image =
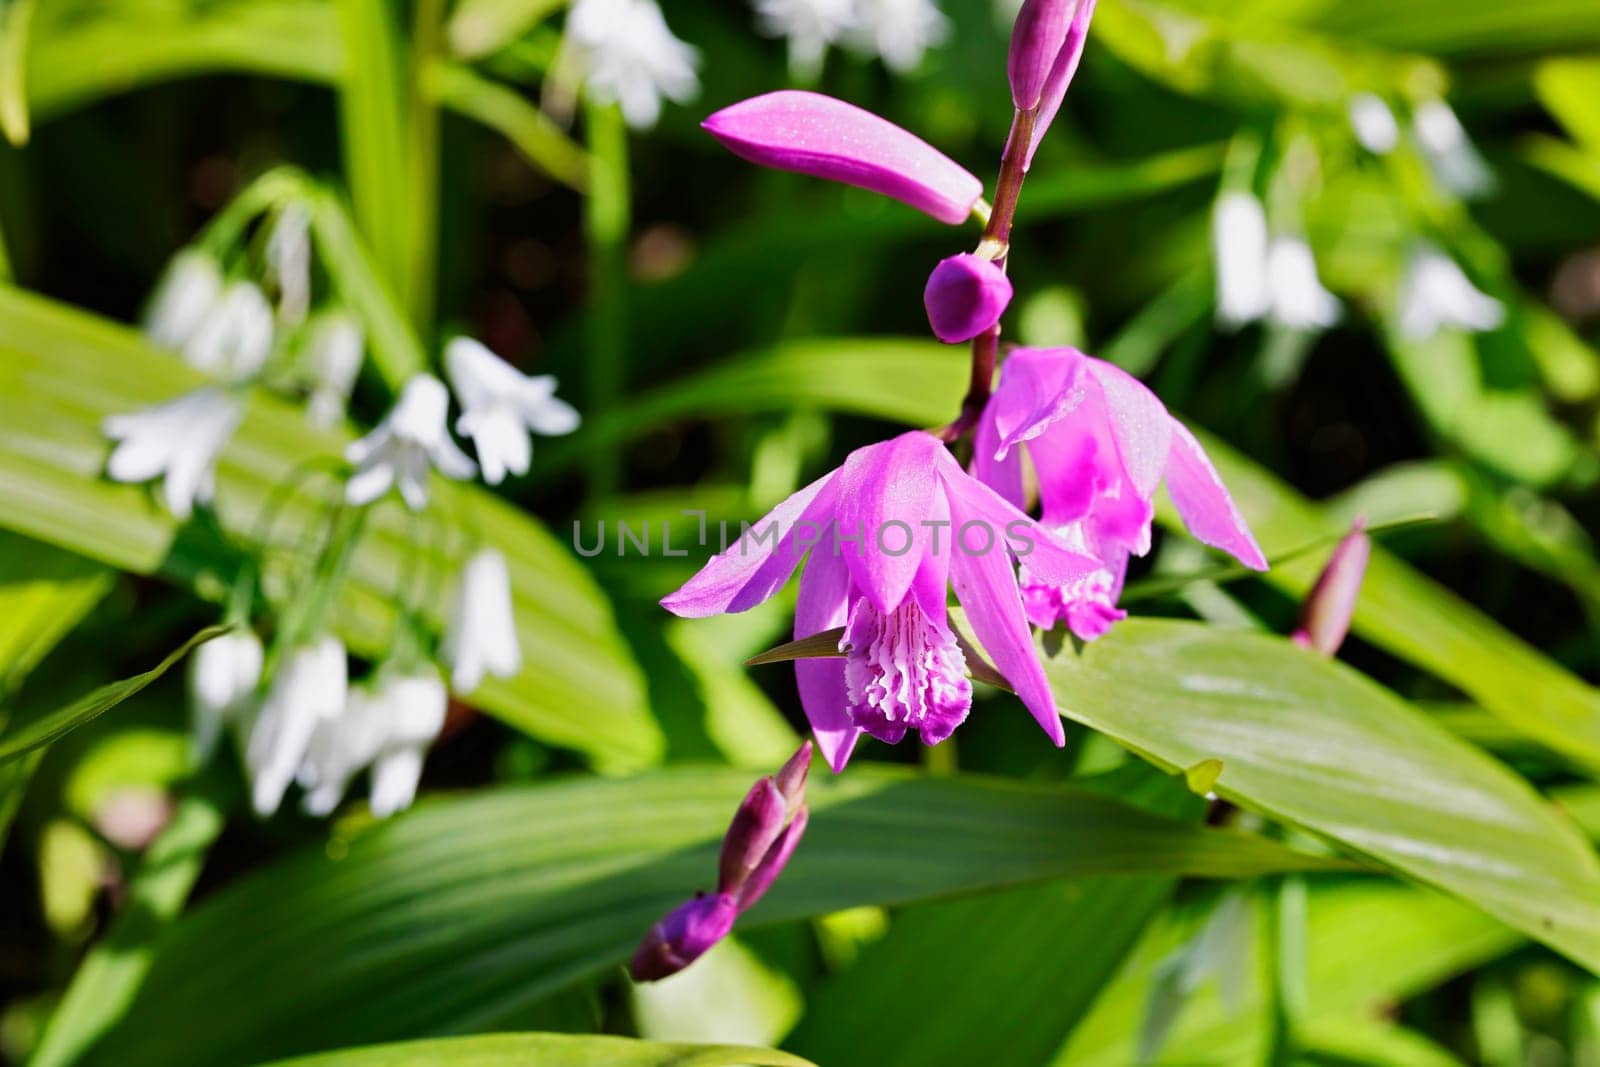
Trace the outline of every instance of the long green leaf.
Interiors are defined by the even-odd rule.
[[[1223,763],[1214,791],[1247,807],[1316,831],[1421,881],[1450,891],[1592,969],[1600,970],[1600,862],[1574,826],[1507,769],[1363,676],[1281,639],[1174,621],[1129,620],[1081,651],[1046,634],[1046,668],[1061,712],[1174,769],[1214,759]]]
[[[473,696],[474,704],[546,740],[584,752],[606,769],[636,768],[658,759],[664,741],[645,705],[643,682],[602,595],[576,560],[537,522],[484,491],[438,483],[428,521],[418,527],[398,505],[377,509],[356,552],[335,622],[343,638],[361,654],[375,654],[386,646],[394,621],[394,598],[405,576],[417,567],[434,595],[418,606],[430,623],[440,627],[463,560],[481,541],[501,549],[509,561],[524,670],[516,678],[488,681]],[[0,288],[0,493],[7,502],[0,524],[123,570],[165,576],[220,599],[238,574],[238,548],[221,542],[197,523],[181,527],[139,487],[114,485],[100,476],[108,449],[98,430],[104,416],[172,398],[202,381],[179,361],[152,350],[132,331],[19,291]],[[299,409],[259,395],[219,466],[217,513],[232,542],[255,550],[263,510],[279,488],[297,482],[300,491],[285,497],[268,539],[277,551],[292,551],[308,532],[321,529],[339,488],[306,472],[336,467],[348,435],[311,431]]]
[[[503,48],[538,23],[564,6],[565,0],[462,0],[455,7],[448,25],[448,35],[451,46],[457,54],[469,59],[484,56]]]
[[[430,805],[358,835],[337,860],[320,848],[259,872],[205,902],[177,923],[160,944],[143,992],[103,1046],[105,1061],[126,1065],[181,1062],[196,1067],[348,1044],[498,1028],[556,990],[618,965],[655,920],[714,876],[719,839],[749,782],[749,771],[686,768],[628,781],[589,779],[523,788],[500,788]],[[976,890],[1078,876],[1154,872],[1233,876],[1321,863],[1263,839],[1167,820],[1082,791],[983,779],[925,778],[861,766],[842,778],[813,781],[811,825],[788,870],[748,918],[757,925],[823,914],[851,906],[895,904]]]
[[[114,572],[99,564],[9,532],[0,532],[0,700],[12,693],[37,663],[103,599],[114,581]]]
[[[656,1042],[601,1035],[531,1034],[501,1034],[392,1044],[343,1050],[280,1061],[271,1067],[496,1067],[709,1067],[811,1067],[810,1062],[777,1050],[725,1045],[700,1045]]]
[[[93,720],[138,693],[161,677],[174,665],[199,645],[227,631],[227,626],[202,629],[149,671],[100,687],[78,700],[20,724],[12,724],[0,738],[0,765],[10,762]]]
[[[0,25],[0,129],[11,144],[17,146],[26,144],[30,135],[30,128],[27,93],[27,57],[32,21],[36,5],[34,0],[8,0]]]

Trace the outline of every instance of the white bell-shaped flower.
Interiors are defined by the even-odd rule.
[[[798,77],[809,79],[814,77],[820,70],[827,48],[843,39],[855,22],[855,0],[753,0],[759,31],[767,36],[787,39],[790,70]]]
[[[512,677],[520,670],[522,661],[517,637],[508,569],[504,555],[493,549],[482,549],[466,563],[445,638],[444,655],[452,670],[452,685],[459,694],[468,695],[476,689],[486,674],[504,678]]]
[[[1442,329],[1458,329],[1474,333],[1498,329],[1505,320],[1505,309],[1499,301],[1477,289],[1454,260],[1435,247],[1423,244],[1413,252],[1406,267],[1399,294],[1399,323],[1402,334],[1410,340],[1420,341],[1429,339]]]
[[[1241,190],[1230,190],[1220,195],[1213,209],[1212,247],[1216,280],[1217,316],[1224,325],[1236,327],[1255,321],[1267,311],[1270,299],[1267,274],[1268,230],[1265,209],[1256,196]]]
[[[210,387],[190,392],[170,401],[141,411],[110,416],[102,422],[102,433],[117,442],[107,462],[107,475],[115,481],[138,484],[162,477],[161,497],[169,512],[180,520],[188,520],[196,503],[209,503],[214,495],[216,461],[244,416],[241,400],[218,388]]]
[[[1413,131],[1418,144],[1436,181],[1447,190],[1468,200],[1493,193],[1496,183],[1493,172],[1471,141],[1455,113],[1442,99],[1434,99],[1419,106],[1413,116]]]
[[[571,64],[589,94],[602,103],[618,103],[628,124],[636,128],[650,128],[658,121],[662,98],[685,104],[699,93],[696,50],[677,38],[670,30],[655,0],[577,0],[567,17],[563,55],[558,67]]]
[[[1348,106],[1349,120],[1357,141],[1370,152],[1379,155],[1386,154],[1394,149],[1399,142],[1400,130],[1393,112],[1383,99],[1372,93],[1359,93],[1352,97]]]
[[[525,376],[474,339],[459,336],[449,343],[444,354],[449,376],[463,411],[456,424],[457,432],[472,437],[485,482],[498,485],[508,472],[518,475],[527,473],[531,459],[529,431],[548,436],[567,434],[578,428],[580,417],[572,407],[554,396],[557,380],[549,375]]]
[[[337,716],[320,720],[316,723],[296,775],[297,782],[305,791],[302,801],[303,810],[310,815],[321,817],[331,814],[343,798],[352,779],[374,759],[382,743],[384,726],[381,706],[368,686],[355,686],[350,689],[343,709]]]
[[[1268,314],[1272,320],[1288,328],[1300,330],[1327,329],[1338,321],[1341,308],[1339,301],[1321,285],[1311,247],[1303,238],[1295,236],[1278,236],[1269,245],[1267,260],[1267,274],[1270,299]]]
[[[154,344],[173,350],[182,350],[218,301],[224,284],[221,269],[211,255],[195,249],[187,249],[175,256],[165,271],[146,309],[144,320],[144,333]]]
[[[444,726],[448,707],[448,695],[444,682],[437,672],[430,667],[397,674],[380,679],[376,695],[384,719],[383,741],[373,761],[370,797],[370,807],[375,816],[383,818],[408,808],[413,801],[420,779],[426,752]]]
[[[391,411],[371,433],[347,446],[345,458],[357,468],[345,486],[348,503],[358,506],[377,500],[397,483],[404,501],[414,510],[425,508],[428,497],[427,481],[430,464],[446,476],[457,480],[473,477],[477,467],[450,438],[446,424],[449,395],[443,383],[429,374],[418,374],[409,380]]]
[[[279,301],[278,314],[281,321],[295,326],[306,318],[310,302],[311,241],[310,236],[311,212],[305,205],[295,202],[286,206],[277,215],[267,242],[265,254],[270,277],[277,287]]]
[[[267,300],[259,288],[250,282],[236,281],[227,286],[182,347],[183,359],[196,369],[222,381],[233,383],[247,381],[257,375],[271,353],[273,341],[273,315]]]
[[[342,419],[362,363],[365,339],[361,325],[353,315],[343,311],[332,311],[319,316],[312,325],[305,353],[305,369],[312,385],[307,404],[307,419],[314,427],[327,428],[334,426]]]
[[[192,724],[192,745],[196,763],[204,763],[210,756],[224,728],[242,720],[250,708],[261,679],[264,655],[262,643],[252,629],[244,628],[219,635],[203,644],[189,656],[187,681]]]
[[[249,729],[245,750],[245,763],[251,779],[253,808],[264,817],[276,811],[289,784],[293,781],[319,723],[338,718],[344,710],[348,693],[347,659],[343,643],[329,634],[289,652],[283,659]]]

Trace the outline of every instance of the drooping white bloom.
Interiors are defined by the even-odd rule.
[[[1220,195],[1213,209],[1212,246],[1217,288],[1217,316],[1226,325],[1238,327],[1262,317],[1270,304],[1267,275],[1268,232],[1265,208],[1253,194],[1239,190],[1231,190]]]
[[[445,353],[447,371],[463,411],[456,424],[456,431],[473,439],[486,483],[499,485],[508,471],[519,476],[528,472],[531,459],[530,431],[547,436],[567,434],[578,428],[580,417],[571,406],[554,396],[557,380],[549,375],[525,376],[474,339],[459,336],[448,343]]]
[[[292,325],[303,322],[309,309],[311,252],[310,231],[311,213],[303,203],[295,202],[289,204],[279,212],[267,241],[265,254],[270,276],[276,285],[279,297],[278,314],[282,322]]]
[[[190,248],[175,256],[162,276],[145,312],[144,333],[154,344],[173,350],[182,349],[217,302],[222,290],[223,280],[221,269],[210,254]]]
[[[307,419],[314,427],[330,428],[342,418],[361,366],[365,339],[361,325],[351,313],[334,311],[319,316],[312,326],[306,350],[306,368],[313,386],[307,404]]]
[[[162,477],[161,497],[171,515],[181,520],[188,520],[196,503],[209,503],[214,495],[216,462],[244,415],[241,401],[216,387],[198,389],[162,404],[141,411],[110,416],[102,422],[102,434],[118,442],[107,462],[107,475],[115,481],[139,484]]]
[[[192,367],[224,382],[241,382],[255,377],[273,348],[273,318],[270,306],[259,288],[250,282],[238,281],[226,286],[181,349],[183,357]]]
[[[1471,199],[1491,194],[1496,184],[1493,172],[1471,141],[1453,110],[1440,98],[1419,105],[1413,116],[1413,132],[1432,173],[1442,187],[1464,198]]]
[[[444,642],[444,656],[452,668],[452,685],[459,694],[468,695],[476,689],[486,673],[503,678],[513,677],[520,669],[522,660],[516,631],[508,569],[504,555],[493,549],[483,549],[476,553],[465,566]]]
[[[1266,265],[1269,296],[1268,317],[1283,326],[1300,330],[1326,329],[1337,322],[1340,314],[1340,303],[1320,282],[1311,246],[1303,238],[1295,236],[1280,236],[1273,239],[1269,246]]]
[[[396,482],[407,505],[417,511],[426,506],[428,495],[427,481],[430,463],[446,476],[458,480],[472,477],[477,468],[449,436],[446,421],[449,396],[444,384],[430,374],[417,374],[406,383],[400,397],[383,421],[369,434],[346,447],[345,459],[358,467],[346,485],[347,502],[356,506],[367,504],[384,495]]]
[[[257,813],[265,817],[276,811],[286,790],[300,766],[318,724],[338,717],[345,708],[348,690],[346,653],[342,642],[329,634],[289,652],[279,665],[271,685],[250,728],[245,749],[245,761],[252,783],[252,804]]]
[[[1386,154],[1394,149],[1398,143],[1400,134],[1399,127],[1392,110],[1380,97],[1371,93],[1359,93],[1352,97],[1348,106],[1349,121],[1358,142],[1370,152],[1380,155]]]
[[[900,72],[910,71],[920,63],[926,51],[943,43],[949,35],[949,22],[934,0],[858,0],[852,41],[860,50],[877,54],[890,69]]]
[[[1479,332],[1497,329],[1505,320],[1505,310],[1500,302],[1476,288],[1454,260],[1435,247],[1423,244],[1413,252],[1405,270],[1399,293],[1399,322],[1402,335],[1414,341],[1428,340],[1443,328]]]
[[[261,679],[264,655],[261,641],[252,630],[245,628],[223,634],[203,644],[190,655],[187,680],[192,723],[192,743],[196,764],[203,763],[209,758],[224,727],[241,720],[249,708]]]
[[[789,66],[797,77],[812,78],[819,72],[827,48],[843,39],[855,22],[856,0],[753,0],[759,30],[766,36],[787,38]]]
[[[373,815],[383,818],[409,807],[414,799],[427,749],[444,726],[448,705],[447,689],[436,670],[429,668],[381,679],[375,696],[384,720],[383,741],[373,760],[370,805]]]
[[[382,819],[410,806],[419,781],[425,752],[444,724],[449,696],[436,669],[428,666],[402,671],[384,668],[371,683],[352,688],[342,714],[318,722],[296,777],[307,791],[302,804],[309,815],[329,815],[342,799],[351,779],[366,767],[373,771],[370,803],[373,814]]]
[[[569,61],[588,92],[600,102],[619,104],[628,124],[636,128],[650,128],[658,121],[662,98],[685,104],[698,94],[697,51],[672,34],[655,0],[577,0],[567,18],[562,66]]]

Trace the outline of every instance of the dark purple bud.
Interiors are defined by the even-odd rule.
[[[753,786],[736,812],[725,837],[720,857],[718,889],[724,893],[737,893],[751,873],[760,863],[781,833],[788,818],[788,805],[772,778],[762,778]]]
[[[941,261],[932,272],[925,287],[924,300],[930,324],[935,335],[945,343],[960,343],[982,334],[997,323],[1012,298],[1013,288],[1003,269],[992,260],[966,252]]]
[[[1014,25],[1008,60],[1008,73],[1014,104],[1018,110],[1031,110],[1038,107],[1046,84],[1071,27],[1080,0],[1024,0]]]
[[[1065,39],[1046,80],[1033,125],[1024,163],[1024,170],[1030,167],[1034,153],[1043,136],[1059,111],[1081,60],[1089,27],[1097,0],[1079,0]]]
[[[653,927],[635,952],[631,962],[631,973],[636,982],[656,981],[681,971],[729,933],[739,912],[737,903],[731,894],[719,893],[692,899],[672,911]]]
[[[808,821],[808,809],[802,805],[796,811],[788,827],[745,882],[737,897],[738,910],[742,914],[759,900],[783,870],[803,834]]]
[[[1371,551],[1371,540],[1364,531],[1365,521],[1358,518],[1336,547],[1327,565],[1302,606],[1298,627],[1291,637],[1295,642],[1330,657],[1336,654],[1348,632]]]
[[[716,112],[701,125],[734,154],[759,165],[796,172],[861,187],[901,201],[947,224],[963,223],[983,193],[980,179],[918,137],[878,116],[837,99],[811,92],[786,90],[751,98]]]

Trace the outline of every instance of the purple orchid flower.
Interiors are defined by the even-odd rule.
[[[812,756],[812,743],[806,740],[776,775],[758,780],[738,808],[725,837],[720,859],[717,892],[697,895],[671,911],[650,930],[634,954],[629,970],[636,981],[656,981],[681,971],[730,933],[737,919],[762,897],[790,859],[808,823],[808,810],[804,804],[805,783]]]
[[[1031,166],[1033,156],[1043,136],[1057,115],[1080,63],[1097,0],[1076,0],[1070,23],[1042,86],[1024,163],[1024,170]],[[1013,56],[1018,52],[1014,34],[1024,28],[1023,18],[1020,14],[1014,31]],[[1043,43],[1051,39],[1039,32],[1033,40]],[[1014,93],[1016,82],[1014,73],[1013,77]]]
[[[1208,457],[1190,431],[1168,413],[1155,394],[1115,366],[1070,348],[1022,349],[1015,350],[1003,365],[1000,383],[981,415],[975,437],[974,474],[1017,508],[1025,506],[1020,446],[1026,446],[1038,479],[1042,523],[1067,547],[1100,560],[1095,570],[1063,583],[1022,561],[1021,586],[1029,620],[1046,629],[1063,620],[1080,639],[1095,640],[1126,614],[1116,607],[1130,555],[1144,555],[1150,548],[1154,493],[1164,478],[1180,516],[1196,539],[1226,551],[1251,569],[1266,570],[1266,560]]]
[[[772,597],[810,552],[800,583],[794,633],[801,638],[844,626],[843,659],[805,659],[795,663],[802,705],[830,767],[842,771],[862,731],[893,744],[914,729],[929,746],[943,740],[964,720],[972,700],[965,659],[947,620],[947,586],[953,586],[979,641],[1037,721],[1059,747],[1065,735],[1027,625],[1011,558],[1022,559],[1035,579],[1065,586],[1100,567],[1093,558],[1067,550],[1010,502],[962,470],[937,438],[920,430],[851,452],[843,466],[790,496],[661,604],[685,618],[746,610]]]
[[[981,180],[915,135],[878,116],[840,100],[810,91],[784,90],[748,99],[716,112],[701,125],[735,155],[762,166],[800,173],[860,187],[897,199],[947,224],[961,224],[969,215],[984,191]]]

